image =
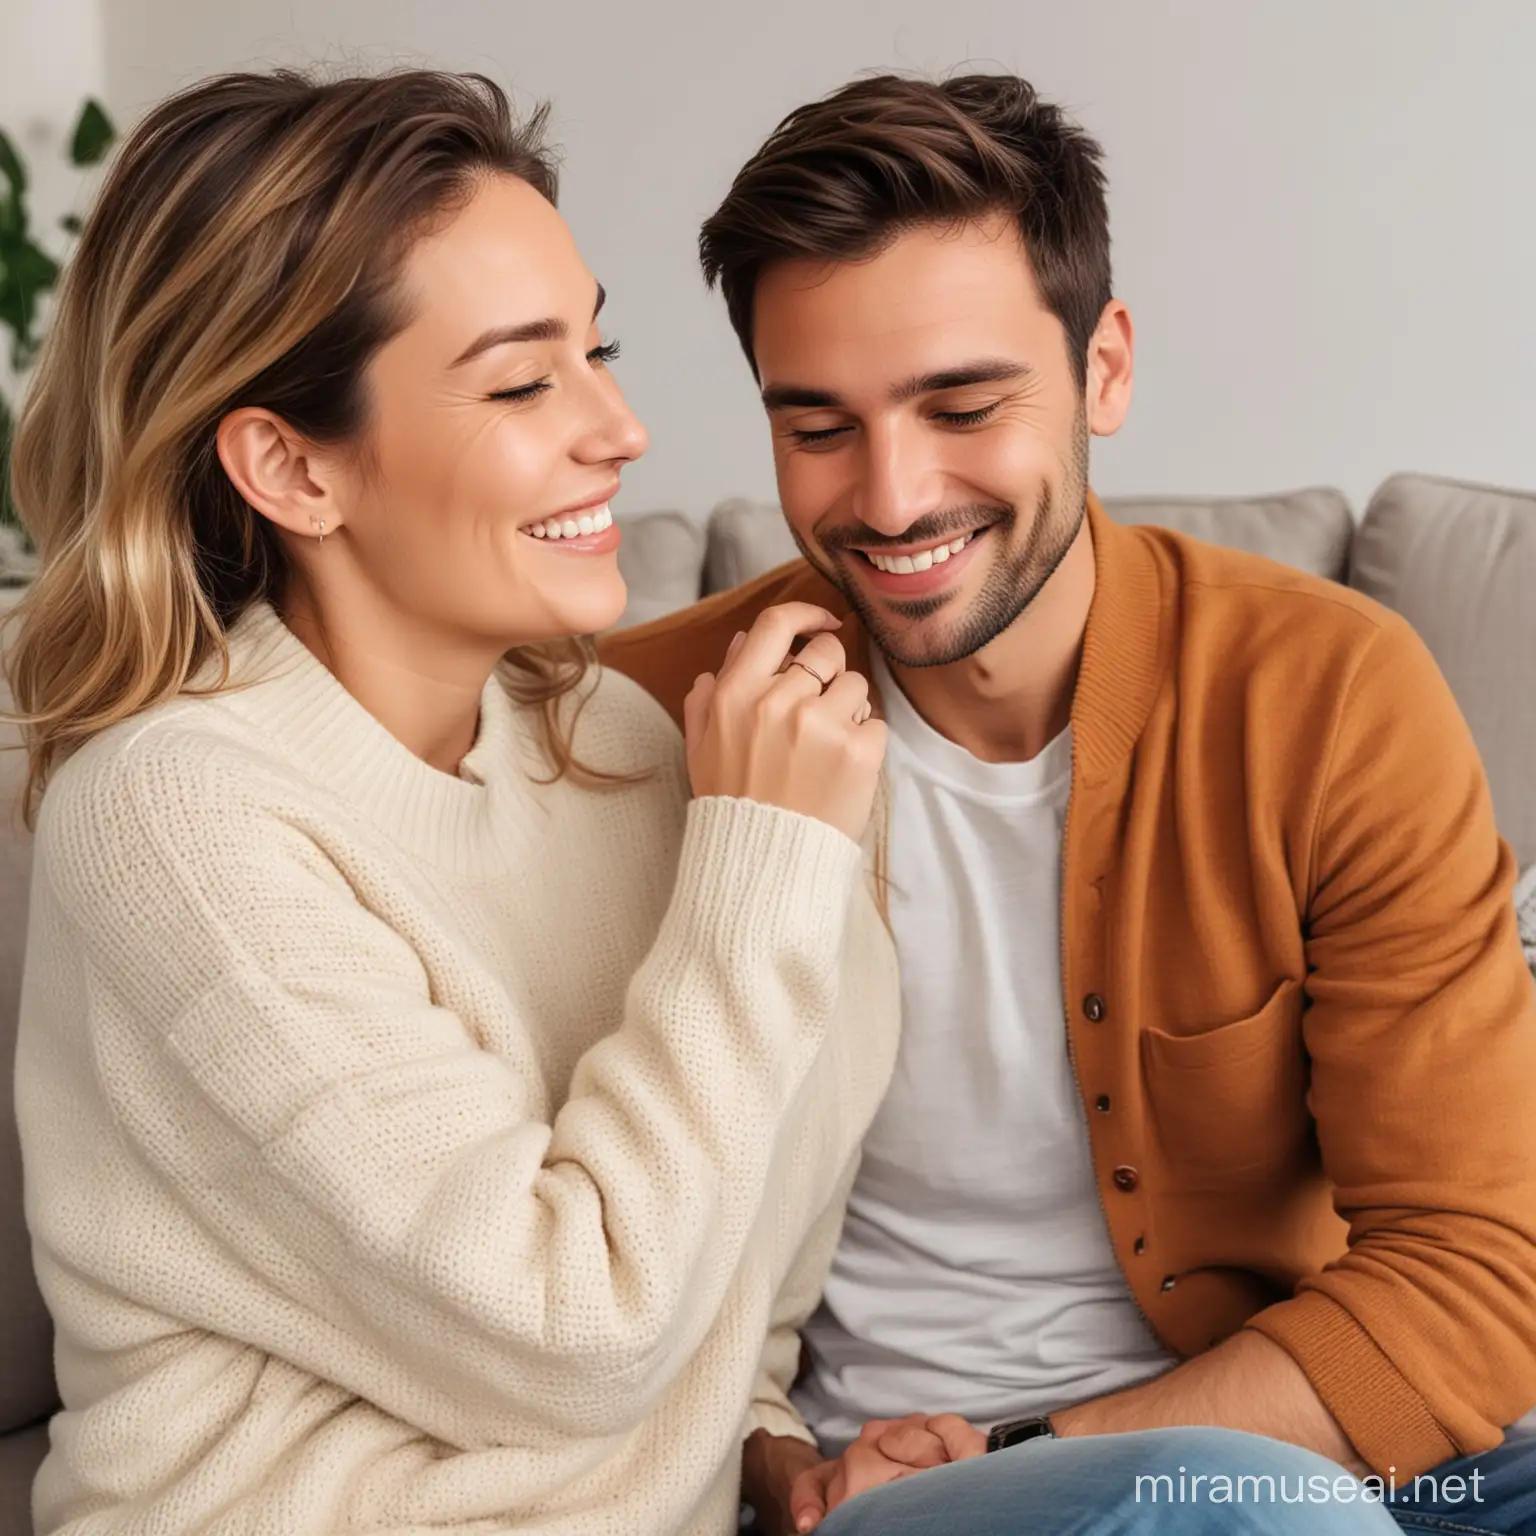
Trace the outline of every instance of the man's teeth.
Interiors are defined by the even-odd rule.
[[[523,531],[536,538],[554,540],[574,538],[604,531],[612,525],[612,515],[607,504],[576,516],[559,519],[553,518],[525,527]]]
[[[868,557],[878,570],[895,574],[910,574],[925,571],[948,560],[951,555],[960,553],[975,535],[971,533],[955,539],[945,545],[913,555],[890,556],[868,551]]]

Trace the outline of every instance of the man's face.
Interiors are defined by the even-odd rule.
[[[1075,538],[1086,511],[1088,421],[1061,322],[1043,306],[1014,223],[1001,216],[961,227],[919,227],[870,259],[846,262],[786,261],[767,268],[757,285],[754,320],[755,356],[772,427],[779,493],[792,533],[807,559],[843,591],[881,651],[903,666],[946,665],[978,651],[1014,622],[1049,578]]]

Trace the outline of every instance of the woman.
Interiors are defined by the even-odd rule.
[[[888,940],[862,878],[860,850],[885,738],[820,609],[775,609],[692,692],[687,745],[633,684],[588,669],[584,637],[614,623],[625,601],[608,504],[646,440],[611,379],[596,319],[603,297],[556,212],[550,162],[488,82],[421,72],[319,85],[288,73],[206,82],[158,108],[125,145],[83,234],[16,442],[15,492],[43,558],[8,664],[29,735],[36,870],[17,1073],[35,1264],[57,1325],[61,1410],[34,1494],[40,1531],[724,1533],[735,1528],[738,1446],[755,1426],[795,1432],[785,1393],[835,1233],[851,1164],[892,1065],[898,1001]]]

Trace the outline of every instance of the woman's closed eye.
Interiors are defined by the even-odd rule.
[[[553,387],[552,381],[546,377],[527,384],[493,392],[487,397],[492,400],[515,403],[525,403],[539,397]],[[620,343],[616,339],[591,349],[586,355],[587,362],[595,367],[599,366],[606,367],[620,356]]]

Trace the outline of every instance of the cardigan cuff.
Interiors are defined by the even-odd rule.
[[[1308,1289],[1263,1310],[1244,1324],[1283,1348],[1297,1362],[1362,1459],[1383,1479],[1394,1476],[1398,1484],[1461,1454],[1417,1392],[1366,1331],[1342,1305],[1321,1291]]]

